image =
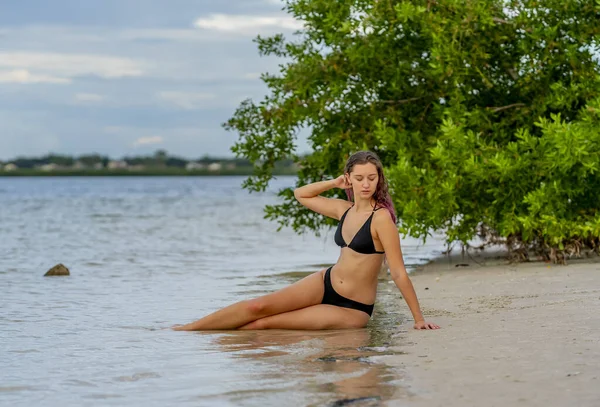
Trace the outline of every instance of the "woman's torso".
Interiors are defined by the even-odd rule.
[[[367,304],[373,304],[376,296],[377,280],[384,255],[376,252],[383,252],[382,243],[377,239],[372,220],[375,215],[375,211],[368,213],[354,213],[354,209],[349,209],[341,219],[336,232],[336,243],[343,246],[339,257],[331,272],[331,278],[334,289],[342,296]],[[353,250],[353,248],[364,252],[363,253]]]

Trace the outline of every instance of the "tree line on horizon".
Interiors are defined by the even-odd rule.
[[[102,168],[106,168],[109,162],[114,161],[121,161],[126,163],[130,166],[143,166],[149,168],[167,167],[172,168],[185,168],[190,163],[197,163],[207,165],[214,163],[233,164],[237,167],[249,167],[253,164],[247,159],[235,157],[214,157],[206,155],[196,159],[187,159],[171,155],[165,150],[158,150],[151,155],[129,156],[125,156],[119,159],[113,159],[106,155],[96,154],[86,154],[77,156],[57,154],[48,154],[38,157],[18,157],[12,160],[0,161],[0,164],[5,165],[11,163],[22,169],[32,169],[49,164],[54,164],[60,167],[67,168],[73,167],[78,163],[83,166],[91,168],[100,163]],[[281,160],[278,164],[279,167],[287,167],[293,164],[292,158],[285,160]]]

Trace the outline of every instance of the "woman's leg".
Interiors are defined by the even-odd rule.
[[[324,293],[323,270],[310,275],[287,287],[270,294],[255,299],[242,301],[233,304],[191,323],[173,328],[175,330],[221,330],[234,329],[261,318],[307,307],[321,303]]]
[[[366,326],[370,318],[368,314],[362,311],[325,304],[316,305],[259,319],[252,322],[239,328],[243,330],[262,329],[286,329],[309,330],[362,328]]]

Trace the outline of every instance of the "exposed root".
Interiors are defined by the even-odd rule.
[[[600,237],[590,237],[586,238],[574,237],[565,240],[560,244],[549,244],[544,238],[542,234],[529,238],[527,242],[523,241],[523,237],[520,233],[507,236],[508,237],[499,236],[497,232],[485,225],[480,225],[478,229],[477,234],[484,243],[478,246],[470,246],[464,242],[462,246],[463,256],[465,252],[465,248],[470,249],[483,250],[490,246],[504,246],[508,252],[508,259],[511,263],[515,263],[531,261],[533,256],[540,260],[565,265],[567,264],[567,260],[573,258],[579,258],[593,254],[600,255]],[[452,248],[448,245],[448,253]]]

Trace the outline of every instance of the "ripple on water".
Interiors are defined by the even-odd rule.
[[[33,353],[40,353],[40,351],[36,349],[27,349],[23,350],[10,350],[9,352],[22,354]]]
[[[83,395],[82,397],[87,399],[102,400],[110,399],[123,398],[126,396],[124,395],[118,394],[98,393],[99,394],[95,394]]]
[[[98,387],[98,385],[87,381],[75,379],[71,379],[69,380],[65,380],[63,383],[66,385],[70,385],[80,387]]]
[[[9,393],[14,392],[31,391],[39,389],[35,386],[19,385],[17,386],[0,386],[0,393]]]
[[[121,376],[114,378],[115,381],[120,382],[135,382],[141,380],[157,378],[163,377],[159,374],[154,372],[142,372],[140,373],[136,373],[132,375],[128,376]]]

